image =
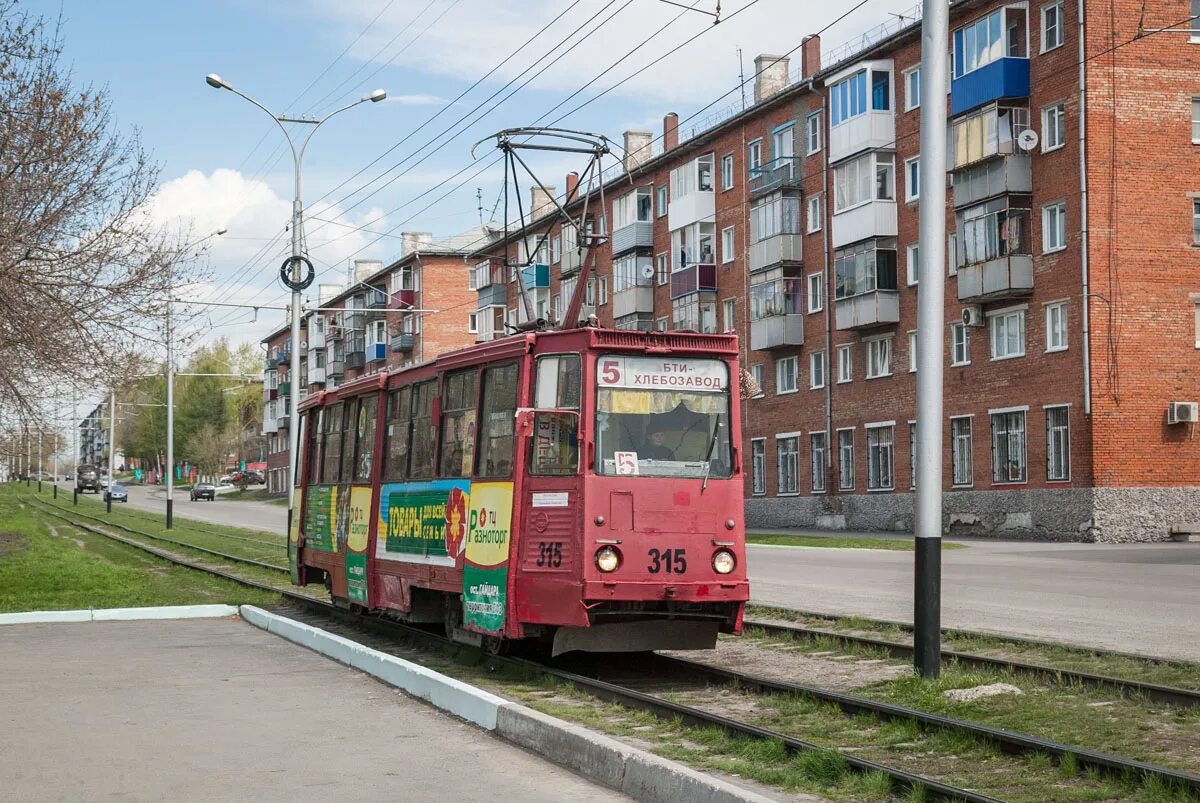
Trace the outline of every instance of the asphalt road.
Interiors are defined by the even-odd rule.
[[[972,540],[965,549],[943,550],[943,626],[1200,661],[1200,543],[1132,544],[1127,545],[1059,544]],[[753,602],[835,615],[857,615],[907,622],[912,620],[913,552],[749,546],[748,557]],[[224,500],[192,503],[185,492],[176,492],[175,516],[283,533],[286,527],[286,507],[259,502]],[[130,507],[164,513],[166,495],[160,488],[130,486]]]

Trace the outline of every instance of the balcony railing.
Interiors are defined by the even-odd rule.
[[[267,355],[264,361],[264,371],[269,372],[274,371],[277,365],[277,358]]]
[[[345,364],[346,369],[360,370],[365,366],[365,351],[355,351],[346,353]]]
[[[802,176],[802,162],[801,157],[790,156],[776,158],[748,171],[750,193],[753,197],[776,190],[787,188],[799,187]]]
[[[504,306],[507,301],[507,287],[503,284],[491,284],[478,290],[478,294],[477,303],[480,308],[491,306]]]
[[[290,361],[290,351],[281,351],[278,355],[276,362],[278,366],[286,366]]]
[[[1001,209],[991,213],[968,219],[963,214],[959,216],[958,233],[960,252],[957,283],[959,301],[976,302],[1023,297],[1033,291],[1033,266],[1031,246],[1030,209]]]
[[[836,329],[843,330],[874,327],[889,324],[899,323],[899,293],[894,290],[879,290],[836,300]]]
[[[366,294],[366,309],[373,311],[379,311],[388,309],[390,299],[389,294],[381,290],[374,289]]]
[[[956,116],[993,101],[1005,98],[1027,98],[1030,93],[1030,63],[1027,57],[1004,57],[951,80],[951,116]]]
[[[614,319],[638,313],[654,313],[654,289],[650,286],[634,286],[614,293],[612,297]]]
[[[284,430],[288,429],[289,421],[289,416],[286,414],[282,414],[276,418],[276,423],[278,430]]]
[[[652,248],[654,244],[653,239],[653,221],[636,221],[630,224],[614,229],[612,237],[612,254],[617,255],[638,248]]]
[[[837,248],[874,237],[895,237],[897,233],[897,211],[896,202],[891,200],[873,200],[834,214],[832,221],[832,246]]]
[[[310,385],[315,384],[324,384],[326,380],[326,369],[323,367],[319,368],[310,368],[308,379]]]
[[[763,350],[804,345],[804,315],[789,313],[769,316],[751,321],[751,350]]]
[[[956,207],[970,206],[999,195],[1011,193],[1029,194],[1032,190],[1031,158],[1026,154],[1009,154],[1001,158],[973,165],[955,172],[953,180],[953,200]]]
[[[412,352],[414,347],[414,337],[412,333],[405,332],[393,335],[390,340],[390,347],[393,352],[403,352],[405,353]]]
[[[343,360],[331,360],[327,362],[326,369],[326,375],[329,377],[339,378],[344,375],[345,364]]]
[[[579,272],[582,266],[582,261],[586,248],[564,248],[561,259],[561,276],[567,276]]]
[[[717,275],[715,263],[694,263],[672,273],[670,284],[672,300],[697,292],[715,292],[717,288]]]
[[[751,244],[749,255],[749,271],[753,273],[785,262],[792,262],[797,263],[802,261],[802,254],[803,236],[799,234],[779,234]]]
[[[291,383],[288,381],[284,381],[278,383],[278,396],[289,396],[291,392]]]
[[[550,273],[548,264],[539,264],[535,263],[527,266],[521,269],[521,275],[522,281],[526,289],[545,289],[550,287]]]
[[[413,309],[416,305],[416,291],[412,289],[402,289],[395,292],[392,296],[391,305],[391,309],[403,311]]]
[[[366,352],[366,361],[370,362],[386,360],[387,352],[387,344],[383,343],[372,343],[367,345]]]

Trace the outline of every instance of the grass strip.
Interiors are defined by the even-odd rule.
[[[914,542],[912,538],[888,538],[865,536],[836,536],[751,532],[746,535],[746,543],[762,545],[807,547],[837,549],[869,549],[889,551],[914,551]],[[942,549],[957,549],[966,548],[964,544],[945,542]]]

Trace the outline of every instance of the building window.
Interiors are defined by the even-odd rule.
[[[762,398],[765,394],[765,386],[764,365],[761,363],[751,365],[751,375],[760,391],[752,398]]]
[[[1066,311],[1066,301],[1046,305],[1046,352],[1067,350],[1068,346]]]
[[[809,197],[808,201],[807,220],[807,233],[813,233],[820,231],[822,224],[822,194],[817,194]]]
[[[1049,253],[1065,249],[1066,245],[1066,222],[1065,215],[1066,207],[1065,202],[1060,202],[1042,207],[1043,241],[1043,253]]]
[[[835,127],[852,118],[864,113],[868,110],[868,70],[863,70],[837,83],[830,87],[831,109],[831,127]],[[890,107],[890,72],[883,70],[872,70],[870,76],[870,110],[887,111]]]
[[[954,77],[958,78],[1006,57],[1027,57],[1026,46],[1026,9],[1013,6],[997,10],[953,32],[954,45],[953,56]]]
[[[656,215],[660,218],[667,215],[668,207],[668,187],[665,185],[657,188],[656,209]]]
[[[1200,43],[1200,0],[1191,0],[1191,20],[1190,27],[1192,31],[1190,38],[1191,43]]]
[[[1026,410],[993,413],[991,417],[992,431],[993,483],[1006,483],[1025,482],[1027,478],[1026,455]]]
[[[747,159],[748,165],[748,170],[755,170],[761,166],[762,162],[762,141],[760,139],[749,143],[747,147],[748,149]]]
[[[561,235],[555,235],[551,240],[551,258],[552,264],[558,264],[561,260],[561,244],[562,240]]]
[[[599,305],[603,306],[608,303],[608,277],[599,277]]]
[[[1063,5],[1061,1],[1044,5],[1041,10],[1041,51],[1045,52],[1056,48],[1062,45],[1064,41],[1063,18]]]
[[[917,372],[918,339],[916,331],[910,331],[908,335],[909,361],[909,373]]]
[[[1053,406],[1046,408],[1047,466],[1047,481],[1070,481],[1069,431],[1069,406]]]
[[[893,463],[894,425],[868,425],[866,429],[868,452],[868,490],[889,490],[894,488]]]
[[[996,360],[1024,356],[1025,352],[1025,314],[1024,309],[994,314],[989,317],[991,352],[991,359]]]
[[[853,429],[838,430],[839,466],[839,490],[850,490],[854,488],[853,445]]]
[[[853,347],[851,343],[837,346],[838,383],[846,383],[852,381],[852,373]]]
[[[973,485],[972,452],[972,418],[968,417],[951,418],[952,485],[956,487],[967,487]]]
[[[806,154],[811,155],[819,152],[822,147],[822,113],[819,111],[808,115],[806,119]]]
[[[478,312],[470,312],[468,315],[468,333],[478,333]]]
[[[957,232],[951,232],[947,238],[947,249],[946,253],[947,259],[947,276],[956,276],[957,272],[957,254],[958,250],[957,245]]]
[[[906,111],[919,108],[920,104],[920,69],[918,65],[904,72],[905,106]]]
[[[791,159],[794,155],[794,121],[790,121],[772,132],[772,159],[776,161],[783,159]],[[777,168],[783,166],[776,164]]]
[[[656,318],[655,327],[657,331],[668,331],[668,317],[662,317]]]
[[[776,364],[776,391],[777,395],[798,391],[797,379],[797,359],[795,356],[778,360]]]
[[[1055,150],[1064,146],[1065,142],[1065,106],[1062,102],[1042,109],[1042,153]]]
[[[752,491],[753,495],[761,495],[765,494],[765,439],[752,439],[751,443],[752,461]]]
[[[808,313],[814,313],[823,310],[823,273],[815,273],[808,276]]]
[[[729,263],[733,261],[735,256],[734,237],[735,227],[731,226],[722,230],[721,235],[721,255],[722,263]]]
[[[953,323],[951,325],[952,367],[970,364],[969,339],[969,328],[961,323]]]
[[[729,190],[733,188],[734,184],[734,163],[732,154],[728,154],[722,157],[721,164],[721,176],[722,190]]]
[[[722,304],[723,326],[723,332],[728,333],[736,332],[736,317],[735,313],[736,299],[731,298],[724,300]]]
[[[790,437],[777,438],[778,493],[782,495],[787,494],[795,494],[799,493],[798,470],[798,437],[792,436]]]
[[[664,253],[656,255],[656,278],[658,286],[665,286],[669,281],[670,271],[668,259],[668,255]]]
[[[815,432],[810,434],[811,488],[813,493],[822,493],[826,490],[825,483],[826,432]]]
[[[867,379],[882,377],[891,375],[891,346],[892,340],[891,336],[866,341],[867,368],[866,375]]]
[[[897,290],[897,257],[894,239],[867,241],[835,251],[834,261],[835,273],[835,298],[842,299],[880,290]]]
[[[906,190],[906,201],[913,201],[919,199],[920,159],[918,155],[905,161]]]
[[[839,213],[872,200],[894,200],[894,155],[877,152],[871,152],[834,167],[835,213]]]
[[[810,353],[810,389],[819,389],[825,387],[825,352],[820,350]]]
[[[1192,100],[1192,144],[1200,144],[1200,97],[1194,97]]]
[[[916,489],[916,447],[917,439],[915,422],[910,421],[908,425],[909,448],[910,470],[910,489]]]
[[[906,278],[908,286],[913,286],[918,283],[919,273],[919,244],[911,244],[906,247]]]

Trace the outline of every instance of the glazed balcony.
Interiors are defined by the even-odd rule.
[[[804,344],[804,315],[796,313],[780,313],[751,321],[751,350],[769,350],[777,348],[800,346]]]
[[[345,365],[344,360],[331,360],[327,362],[326,369],[326,374],[328,378],[336,379],[341,378],[344,374]]]
[[[839,248],[848,244],[876,237],[895,237],[897,233],[897,206],[894,200],[872,200],[833,215],[832,222],[833,230],[832,234],[833,248]]]
[[[802,261],[803,245],[803,235],[797,234],[779,234],[758,242],[752,243],[750,248],[748,268],[751,273],[759,271],[784,263],[798,263]]]
[[[326,380],[326,369],[323,367],[319,368],[310,368],[308,379],[310,385],[315,384],[324,384]]]
[[[1028,154],[1006,154],[1001,158],[975,164],[954,172],[953,183],[953,201],[955,207],[969,206],[999,195],[1012,193],[1029,194],[1032,190],[1031,160]]]
[[[386,343],[372,343],[367,345],[366,350],[366,362],[374,362],[386,360],[388,347]]]
[[[540,289],[548,289],[550,285],[550,274],[549,265],[536,263],[527,266],[521,269],[521,277],[525,287],[527,290]]]
[[[802,177],[802,157],[789,156],[776,158],[748,171],[749,187],[751,199],[777,190],[790,189],[799,189]]]
[[[672,273],[670,277],[671,298],[675,299],[692,294],[702,292],[715,292],[717,288],[717,276],[715,263],[694,263]]]
[[[390,308],[397,311],[406,311],[416,307],[416,291],[412,289],[402,289],[395,292],[392,296]]]
[[[507,303],[507,287],[503,284],[491,284],[477,290],[477,302],[480,308],[497,305],[502,306]]]
[[[1008,98],[1027,98],[1030,94],[1030,63],[1027,57],[1003,57],[952,80],[950,116],[956,116],[997,100]]]
[[[653,223],[649,221],[636,221],[636,222],[614,229],[612,236],[612,254],[615,256],[637,248],[652,248],[654,244],[653,239]]]
[[[393,335],[390,339],[390,347],[392,352],[408,353],[412,352],[414,348],[414,337],[412,333],[404,332]]]
[[[899,293],[894,290],[876,290],[837,300],[835,310],[836,326],[837,330],[851,330],[899,323]]]
[[[635,286],[614,293],[612,297],[613,311],[614,318],[618,318],[639,313],[654,313],[654,288],[650,286]]]

